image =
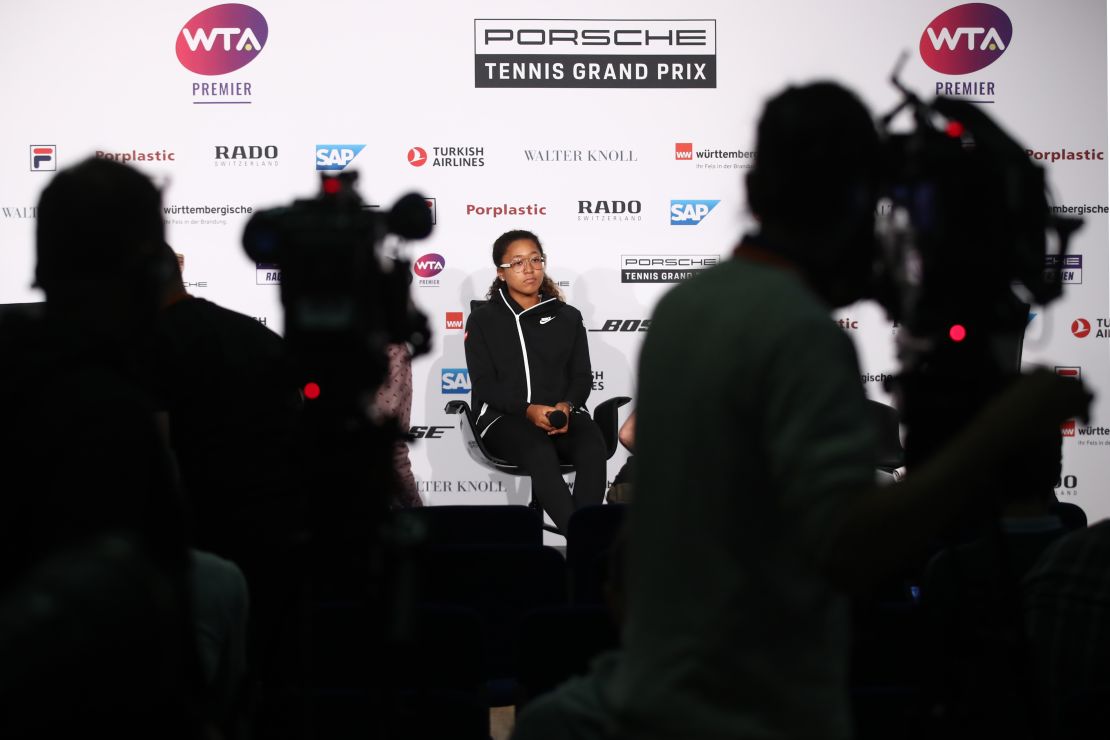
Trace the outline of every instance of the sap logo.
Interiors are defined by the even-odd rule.
[[[716,200],[671,200],[670,210],[671,214],[670,225],[697,225],[711,212],[720,201]]]
[[[675,160],[693,160],[693,152],[692,143],[675,143]]]
[[[615,319],[610,320],[606,320],[601,328],[588,330],[594,332],[646,332],[650,329],[651,320],[627,319],[628,320]]]
[[[446,329],[451,330],[460,330],[464,328],[463,313],[461,312],[446,312]]]
[[[408,433],[411,438],[416,439],[439,439],[443,438],[444,433],[453,428],[450,426],[411,426]]]
[[[434,253],[430,253],[420,257],[416,260],[413,268],[415,273],[422,278],[429,278],[438,275],[445,267],[445,258],[441,255]]]
[[[1012,37],[1012,23],[1006,13],[997,7],[983,3],[971,3],[951,8],[940,14],[927,26],[920,39],[919,50],[923,61],[935,71],[949,75],[961,75],[971,73],[987,67],[999,58],[1009,45]]]
[[[260,52],[267,41],[268,25],[262,14],[251,6],[240,4],[223,4],[201,11],[184,24],[177,37],[176,54],[181,64],[192,72],[204,75],[222,75],[239,69],[250,63]]]
[[[444,394],[466,394],[471,392],[471,384],[467,368],[446,368],[441,370],[441,392]]]
[[[361,151],[365,145],[316,145],[316,171],[336,171],[343,170]]]
[[[56,145],[30,145],[30,170],[35,172],[56,171]]]

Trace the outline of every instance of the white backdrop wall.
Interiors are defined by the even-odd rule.
[[[830,77],[854,88],[876,113],[887,111],[899,98],[886,80],[900,52],[910,52],[902,79],[925,96],[947,83],[975,83],[967,91],[1032,151],[1064,153],[1044,160],[1057,203],[1090,213],[1071,250],[1083,259],[1058,303],[1035,310],[1025,345],[1026,362],[1078,368],[1099,394],[1091,424],[1066,437],[1061,498],[1083,505],[1092,521],[1110,515],[1110,494],[1102,488],[1110,457],[1108,352],[1106,4],[1100,0],[1000,2],[982,18],[936,18],[957,5],[950,0],[891,3],[879,0],[640,3],[563,2],[377,3],[333,0],[317,3],[256,0],[217,18],[205,2],[42,1],[4,4],[0,12],[5,108],[0,127],[0,302],[32,301],[34,204],[52,172],[99,152],[132,160],[164,187],[168,240],[185,258],[185,277],[192,293],[256,317],[280,333],[283,319],[273,271],[250,262],[239,243],[249,209],[278,205],[316,192],[317,166],[337,149],[350,149],[366,201],[386,205],[413,188],[435,199],[437,230],[424,242],[397,246],[403,254],[441,272],[414,280],[415,298],[437,329],[434,350],[414,363],[413,426],[441,428],[411,448],[414,467],[427,504],[526,502],[528,482],[488,473],[468,458],[444,402],[466,395],[446,393],[445,372],[465,367],[462,330],[449,325],[447,312],[466,312],[493,279],[489,245],[504,230],[523,227],[539,233],[549,254],[549,271],[586,318],[596,378],[594,401],[635,391],[634,373],[644,324],[668,283],[622,282],[623,262],[631,256],[725,258],[752,220],[745,212],[742,182],[762,102],[786,84]],[[618,38],[647,57],[633,60],[614,57],[616,46],[590,45],[603,55],[587,61],[639,61],[653,77],[658,61],[703,64],[704,80],[624,80],[619,87],[575,86],[574,62],[590,51],[585,45],[519,43],[551,40],[534,29],[627,31]],[[859,347],[868,395],[886,401],[878,377],[895,372],[894,328],[877,306],[863,303],[835,313]],[[920,50],[928,28],[976,26],[1000,28],[997,48],[972,53]],[[550,63],[542,87],[489,86],[487,55],[531,54],[527,61]],[[598,219],[580,213],[579,201],[638,202],[639,214]],[[698,223],[671,224],[672,200],[719,201]],[[240,28],[208,37],[214,51],[187,50],[198,29]],[[926,63],[932,62],[987,66],[969,73],[941,73]],[[642,42],[644,28],[690,43]],[[217,160],[218,147],[246,147],[243,158]],[[495,213],[502,205],[533,210],[532,216]],[[679,144],[691,144],[691,159],[678,158]],[[563,80],[551,79],[557,61],[563,61]],[[609,465],[612,476],[624,459],[620,452]]]

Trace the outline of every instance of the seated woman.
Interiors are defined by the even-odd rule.
[[[472,312],[466,325],[465,346],[478,430],[491,453],[525,469],[531,475],[533,498],[563,533],[574,509],[601,503],[606,481],[606,448],[600,430],[583,408],[593,384],[586,334],[579,311],[564,302],[563,296],[545,272],[545,256],[539,240],[532,232],[517,230],[503,234],[494,242],[492,258],[498,273],[487,295],[489,301]],[[576,475],[573,496],[559,472],[562,461],[575,465]],[[558,410],[568,421],[560,423]]]

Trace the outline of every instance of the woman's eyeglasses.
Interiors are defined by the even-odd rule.
[[[539,256],[534,256],[526,260],[524,259],[516,259],[508,263],[498,265],[498,267],[505,269],[510,269],[514,272],[522,272],[526,263],[530,265],[535,270],[542,270],[546,261],[545,257]]]

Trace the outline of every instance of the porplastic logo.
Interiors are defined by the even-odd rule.
[[[430,278],[435,276],[442,272],[445,267],[445,257],[436,253],[430,253],[422,256],[415,261],[413,269],[416,274],[422,278]]]
[[[427,161],[427,155],[425,150],[420,147],[413,147],[408,152],[407,157],[410,164],[415,167],[423,166]]]
[[[1089,321],[1083,318],[1078,318],[1071,324],[1071,330],[1074,336],[1078,338],[1084,338],[1090,334],[1091,328]]]
[[[929,23],[921,37],[919,47],[922,60],[932,69],[943,74],[960,75],[972,73],[987,67],[999,58],[1010,45],[1012,36],[1012,23],[1006,13],[993,5],[982,3],[970,3],[951,8],[940,14]]]
[[[251,6],[235,3],[214,6],[202,11],[185,23],[178,35],[176,46],[176,54],[182,65],[194,73],[205,75],[222,75],[238,70],[250,63],[266,45],[268,36],[268,25],[263,15]]]

